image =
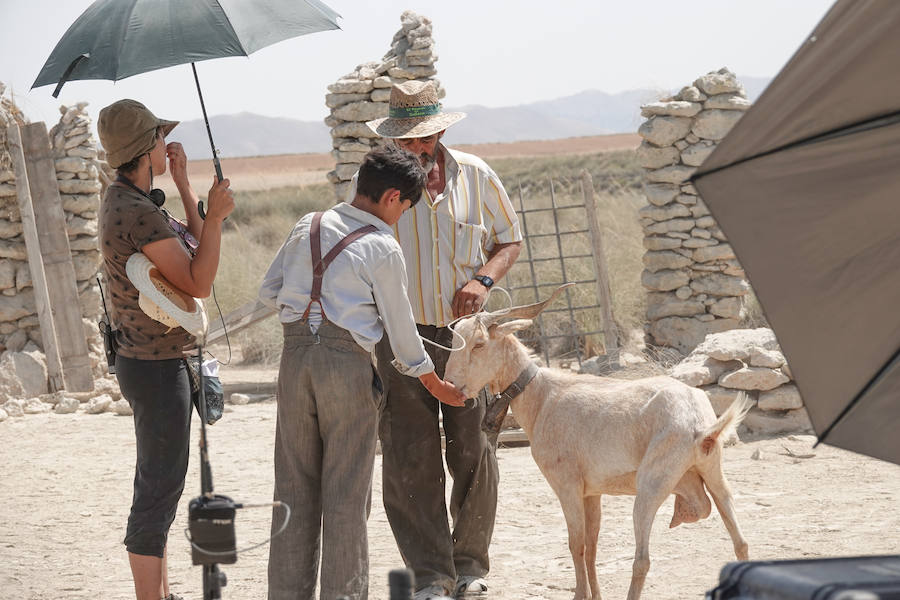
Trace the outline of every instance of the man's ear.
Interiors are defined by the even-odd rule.
[[[528,327],[532,324],[532,320],[528,319],[518,319],[503,323],[492,325],[488,329],[490,337],[495,338],[503,337],[516,331],[524,329]]]
[[[400,191],[395,188],[387,188],[382,194],[379,200],[379,204],[387,205],[393,200],[400,201]]]

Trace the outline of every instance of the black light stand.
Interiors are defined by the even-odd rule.
[[[236,503],[229,497],[214,493],[206,432],[207,414],[205,379],[202,360],[203,352],[202,344],[198,344],[198,366],[199,374],[198,410],[201,419],[200,440],[200,465],[201,495],[189,501],[189,529],[193,564],[203,566],[203,600],[221,600],[221,588],[227,585],[226,575],[218,569],[218,564],[234,564],[237,560],[235,528],[235,514],[237,509],[271,506],[283,507],[285,514],[284,521],[279,530],[271,535],[267,540],[242,550],[247,550],[261,546],[284,531],[290,519],[291,507],[281,501],[259,504]]]
[[[207,410],[205,395],[204,375],[202,365],[203,347],[198,345],[199,381],[199,410],[201,422],[200,437],[200,464],[201,496],[191,500],[189,507],[189,528],[191,532],[193,565],[203,565],[203,600],[221,600],[221,588],[227,585],[227,577],[218,567],[218,562],[229,564],[236,562],[235,546],[234,517],[236,506],[229,497],[213,494],[213,486],[206,434]],[[221,556],[220,561],[214,562],[216,556]]]

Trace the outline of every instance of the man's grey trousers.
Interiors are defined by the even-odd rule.
[[[460,408],[440,404],[417,379],[401,375],[391,364],[393,354],[385,336],[376,348],[378,370],[384,383],[386,399],[379,426],[383,457],[383,499],[386,512],[403,559],[415,574],[417,590],[432,585],[442,585],[446,592],[453,593],[458,575],[485,576],[489,569],[488,548],[491,540],[496,512],[499,472],[496,454],[497,436],[489,437],[480,429],[486,406],[484,394]],[[453,527],[448,523],[439,421],[441,412],[446,442],[446,462],[453,480],[449,509]],[[449,347],[452,335],[447,328],[418,325],[420,335]],[[450,353],[426,343],[425,347],[434,362],[437,374],[442,377]]]

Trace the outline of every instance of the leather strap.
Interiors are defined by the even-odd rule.
[[[327,254],[323,259],[321,255],[320,224],[324,212],[316,212],[313,217],[310,230],[311,255],[313,267],[313,280],[310,301],[301,319],[307,319],[313,302],[318,303],[324,320],[326,318],[321,301],[321,288],[324,273],[338,254],[353,242],[366,234],[376,231],[377,227],[371,224],[362,227],[352,232],[340,240]]]
[[[495,401],[488,407],[483,422],[492,424],[498,432],[500,426],[512,399],[514,399],[524,391],[525,387],[529,384],[539,371],[539,367],[535,362],[530,362],[514,381],[506,388],[501,392],[495,395]]]

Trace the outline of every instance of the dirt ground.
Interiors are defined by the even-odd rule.
[[[233,189],[245,191],[269,189],[291,186],[299,186],[327,182],[326,173],[334,167],[334,158],[328,153],[316,154],[300,154],[221,159],[223,174],[230,179]],[[467,145],[453,145],[460,150],[473,153],[485,159],[531,156],[589,154],[599,152],[637,148],[641,139],[638,134],[615,134],[553,140]],[[212,160],[189,161],[188,168],[189,177],[197,192],[203,195],[211,184],[214,173]],[[174,184],[168,176],[162,176],[157,183],[167,194],[178,194]]]
[[[133,597],[126,555],[121,542],[130,501],[134,444],[131,418],[109,415],[41,414],[0,422],[0,446],[4,465],[0,490],[0,599],[121,598]],[[754,560],[900,552],[900,467],[825,446],[812,450],[810,435],[768,439],[747,439],[725,451],[725,469],[736,495],[737,512]],[[532,460],[527,447],[500,448],[501,489],[492,552],[489,599],[571,599],[575,577],[567,548],[566,528],[559,504]],[[671,497],[658,513],[651,539],[652,565],[643,596],[648,599],[699,598],[716,583],[720,568],[733,558],[731,543],[715,510],[709,520],[668,530],[673,505]],[[232,407],[209,432],[215,490],[242,502],[263,502],[271,498],[275,405],[272,401]],[[624,598],[629,583],[633,550],[630,497],[605,497],[597,564],[605,599]],[[169,541],[171,588],[189,600],[202,599],[200,570],[190,565],[189,547],[182,532],[187,523],[187,502],[199,492],[197,451],[193,452],[185,493]],[[381,504],[381,459],[378,455],[369,527],[371,564],[370,599],[387,599],[387,572],[402,564]],[[241,554],[237,564],[222,567],[230,580],[222,597],[249,600],[266,598],[267,546]],[[267,537],[271,515],[266,508],[247,508],[237,515],[238,546],[242,548]]]

